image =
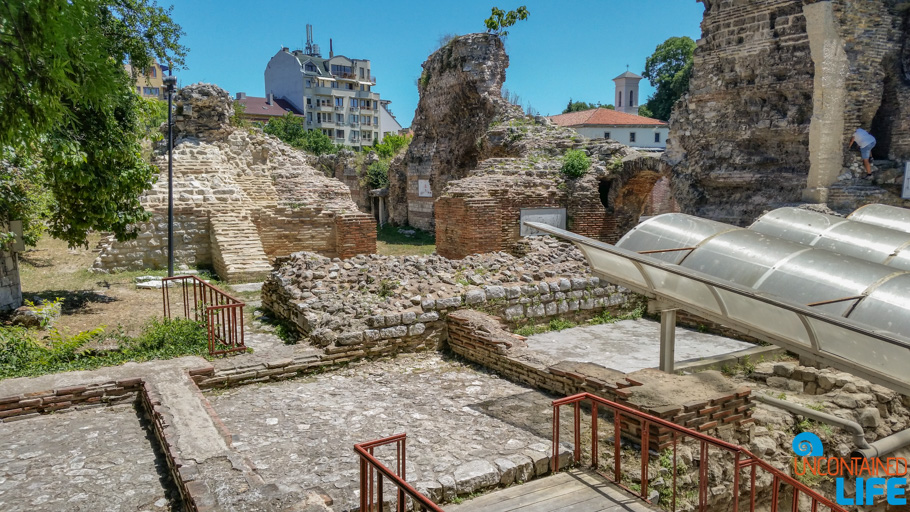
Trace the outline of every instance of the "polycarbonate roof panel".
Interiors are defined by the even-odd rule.
[[[693,247],[709,237],[728,230],[737,229],[729,225],[709,220],[682,214],[669,213],[648,219],[634,228],[621,239],[617,245],[631,251],[657,251]],[[676,264],[687,256],[688,251],[671,251],[669,252],[653,252],[649,254],[654,258]]]
[[[910,233],[910,210],[904,208],[879,204],[872,204],[861,207],[846,217],[851,220],[884,227],[908,233]]]
[[[796,208],[787,207],[778,209],[762,216],[748,229],[750,230],[792,241],[800,244],[846,255],[904,270],[910,270],[910,233]]]
[[[723,279],[746,286],[753,287],[776,264],[796,251],[805,249],[797,244],[762,235],[745,229],[738,228],[718,235],[703,242],[681,262],[683,266]],[[622,239],[617,246],[625,248]]]
[[[757,283],[759,290],[708,274],[715,267],[707,264],[704,271],[687,268],[690,258],[695,262],[721,252],[720,247],[733,245],[725,236],[744,245],[751,235],[727,234],[708,238],[679,265],[671,264],[653,257],[593,240],[567,231],[536,223],[526,223],[535,229],[572,241],[585,253],[597,276],[657,300],[666,307],[677,307],[767,341],[902,392],[910,394],[910,326],[900,322],[910,321],[910,274],[856,259],[794,244],[798,249],[792,255],[784,257]],[[834,302],[829,312],[793,300],[788,294],[796,293],[797,301],[824,295],[820,290],[829,290],[824,300],[843,299],[860,288],[872,291],[865,299]],[[652,230],[641,235],[646,238],[661,230],[659,216],[648,221]],[[855,311],[847,319],[836,315],[850,308],[858,302]],[[677,237],[677,243],[688,245],[697,238]],[[643,250],[651,250],[640,240],[633,244]],[[875,314],[891,318],[890,322],[882,322]],[[740,260],[746,269],[749,258],[743,256]],[[622,243],[632,243],[632,237],[627,234]],[[780,254],[777,244],[771,244],[772,250]],[[733,266],[736,258],[725,260]],[[669,222],[679,226],[679,218]],[[867,307],[870,315],[860,314]],[[707,248],[703,257],[698,252]]]

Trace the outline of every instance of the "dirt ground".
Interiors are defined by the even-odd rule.
[[[142,271],[113,274],[94,274],[88,270],[96,257],[95,247],[101,236],[91,235],[88,248],[69,249],[65,242],[48,237],[43,238],[38,244],[20,255],[20,274],[24,299],[33,301],[63,299],[62,317],[53,324],[59,329],[75,333],[104,326],[105,330],[113,330],[121,327],[129,334],[136,334],[140,327],[152,317],[162,315],[162,299],[160,290],[140,290],[135,287],[135,277],[142,275],[165,275],[165,271]]]

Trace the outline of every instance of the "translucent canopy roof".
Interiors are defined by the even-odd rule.
[[[542,224],[528,223],[534,228],[574,242],[584,252],[597,275],[671,307],[683,309],[798,353],[805,355],[905,393],[910,393],[910,373],[906,369],[910,360],[910,274],[894,268],[748,230],[682,214],[665,214],[647,220],[631,231],[613,246]]]
[[[903,270],[910,270],[910,233],[863,222],[828,215],[797,208],[788,207],[775,210],[760,217],[749,229],[761,233],[777,237],[804,245],[831,251]]]
[[[856,210],[846,218],[856,221],[880,226],[905,232],[910,234],[910,209],[879,204],[871,204],[862,207]]]

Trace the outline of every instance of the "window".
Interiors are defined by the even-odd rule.
[[[360,116],[358,115],[353,115],[353,113],[350,117],[351,119],[351,123],[359,123],[360,121]]]
[[[351,66],[346,66],[336,65],[332,64],[331,67],[331,71],[333,75],[344,75],[353,76],[353,72]]]
[[[373,124],[376,126],[378,126],[379,122],[378,121],[378,117],[373,117]]]
[[[141,86],[137,86],[136,89],[137,94],[142,94],[142,88]]]
[[[307,112],[307,120],[308,122],[312,122],[313,120],[312,112]]]
[[[358,105],[358,100],[353,98],[351,98],[350,101],[350,106],[353,107],[357,107]]]
[[[306,99],[306,104],[309,108],[312,105],[310,96],[309,98],[308,96]]]
[[[344,98],[342,98],[338,97],[340,98],[335,98],[335,106],[342,107],[344,106]]]
[[[332,85],[330,86],[333,88],[338,88],[338,82],[336,81],[331,82]]]
[[[618,91],[617,92],[617,104],[616,106],[617,108],[622,107],[622,93]]]
[[[157,77],[157,68],[153,66],[150,70],[150,76],[153,78]]]
[[[610,132],[604,132],[604,137],[605,139],[609,139],[611,138],[610,136]]]
[[[344,123],[344,114],[336,114],[335,119],[337,123]]]
[[[344,130],[336,130],[336,138],[344,138]]]
[[[159,88],[155,87],[156,88],[149,87],[145,87],[143,90],[143,94],[150,96],[152,95],[157,96],[158,96],[159,92]]]
[[[362,79],[364,78],[365,69],[364,68],[360,68],[359,71],[361,80]]]
[[[306,79],[305,84],[306,82],[305,87],[308,88],[312,87],[312,84],[310,79]]]
[[[629,139],[630,142],[636,142],[636,132],[630,132]]]
[[[634,100],[634,92],[635,91],[631,90],[629,92],[629,101],[628,105],[630,106],[634,106],[635,105]]]
[[[346,83],[345,86],[346,89],[349,90],[354,90],[354,84],[352,83]]]
[[[656,143],[660,143],[660,134],[659,132],[655,132],[654,137],[654,142]]]
[[[359,132],[357,131],[353,131],[352,130],[351,135],[352,140],[356,140],[359,139]]]
[[[360,86],[360,91],[365,91],[364,85],[362,83]]]
[[[305,71],[310,72],[317,72],[317,70],[316,66],[309,62],[305,65]]]

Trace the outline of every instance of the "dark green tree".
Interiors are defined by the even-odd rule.
[[[520,6],[518,9],[506,12],[494,6],[491,11],[491,16],[484,21],[488,32],[503,37],[507,36],[508,32],[506,29],[514,25],[517,21],[527,19],[529,12],[526,6]]]
[[[658,45],[654,53],[647,58],[643,75],[656,89],[655,93],[650,96],[646,104],[648,109],[653,113],[653,117],[663,120],[669,120],[674,104],[688,89],[693,66],[693,55],[696,45],[691,38],[683,36],[670,38]]]
[[[130,224],[148,218],[137,197],[151,185],[155,171],[141,156],[141,144],[157,114],[153,105],[133,94],[133,80],[125,71],[124,64],[170,61],[182,66],[186,50],[178,42],[183,30],[170,19],[170,11],[159,7],[149,0],[21,0],[3,3],[0,14],[0,160],[10,165],[0,165],[0,182],[15,183],[48,201],[18,201],[15,214],[33,225],[24,228],[33,234],[40,217],[33,208],[47,208],[49,231],[72,246],[84,244],[88,230],[111,231],[122,241],[136,235]],[[12,218],[13,211],[5,210],[0,215]]]
[[[573,102],[570,97],[567,107],[562,111],[563,114],[573,112],[595,109],[596,108],[604,108],[612,110],[616,108],[611,104],[604,105],[598,102],[597,104],[578,101]]]
[[[264,132],[277,137],[284,142],[296,148],[310,152],[316,155],[336,152],[336,147],[328,136],[319,131],[306,129],[303,118],[289,113],[282,117],[270,120],[263,128]]]

